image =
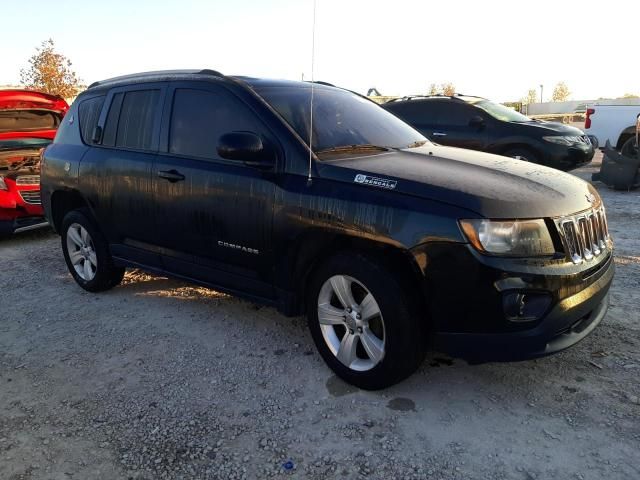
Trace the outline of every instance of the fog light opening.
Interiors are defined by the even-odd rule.
[[[505,316],[508,321],[520,323],[536,321],[543,317],[551,304],[552,298],[549,293],[540,292],[518,291],[512,291],[503,295],[503,308]]]

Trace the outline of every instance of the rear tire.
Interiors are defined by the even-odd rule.
[[[524,148],[513,148],[501,154],[508,157],[515,158],[519,157],[520,160],[526,161],[532,163],[540,163],[540,157],[532,151],[528,149]]]
[[[91,292],[98,292],[108,290],[119,284],[122,280],[125,272],[125,268],[114,266],[112,258],[106,240],[90,219],[90,213],[85,209],[71,211],[66,214],[62,222],[61,237],[62,249],[67,266],[75,281],[84,289]]]
[[[307,299],[307,316],[310,330],[318,351],[331,369],[345,381],[365,390],[374,390],[388,387],[408,377],[419,367],[424,358],[425,350],[424,334],[425,320],[416,306],[408,289],[397,275],[366,256],[345,252],[334,256],[320,266],[312,278]]]

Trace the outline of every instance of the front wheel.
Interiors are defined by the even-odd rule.
[[[311,333],[320,354],[331,369],[344,380],[363,389],[373,390],[387,387],[404,379],[417,369],[424,357],[424,322],[407,289],[396,275],[369,258],[356,254],[340,254],[330,259],[314,274],[307,304],[308,320]]]
[[[76,210],[68,213],[63,220],[61,232],[62,249],[67,266],[75,281],[85,290],[95,292],[107,290],[119,284],[123,279],[125,268],[115,267],[109,251],[107,242],[99,231],[89,219],[88,211]]]

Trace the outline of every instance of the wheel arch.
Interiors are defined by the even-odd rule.
[[[417,299],[422,299],[420,286],[424,278],[418,265],[410,250],[388,243],[365,238],[339,234],[321,236],[309,234],[300,239],[290,251],[283,273],[289,280],[288,290],[292,291],[294,299],[292,307],[294,316],[305,313],[305,300],[308,294],[307,288],[314,273],[327,259],[339,253],[352,252],[364,255],[379,263],[388,270],[397,274],[402,284],[408,288],[415,289],[416,295],[411,295]]]
[[[51,196],[51,219],[54,230],[60,234],[63,219],[68,212],[76,209],[88,207],[88,203],[82,195],[76,190],[56,190]]]
[[[623,130],[622,131],[619,136],[615,148],[619,151],[629,138],[633,137],[635,135],[636,129],[635,125],[631,125]]]

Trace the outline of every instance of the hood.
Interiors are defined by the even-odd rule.
[[[582,136],[586,134],[583,131],[576,127],[556,122],[550,122],[538,120],[533,120],[529,122],[516,122],[520,125],[528,127],[533,131],[540,135],[544,135],[549,133],[558,135],[573,136]]]
[[[0,140],[23,138],[40,138],[53,139],[61,119],[69,108],[67,102],[60,97],[34,91],[24,90],[0,90]]]
[[[319,168],[320,176],[350,183],[368,182],[372,176],[381,186],[363,185],[363,188],[375,188],[392,187],[394,191],[446,203],[467,209],[487,218],[505,219],[558,217],[585,210],[600,202],[599,194],[590,184],[572,175],[546,167],[492,154],[449,147],[431,145],[414,149],[394,151],[365,156],[361,155],[321,162]]]

